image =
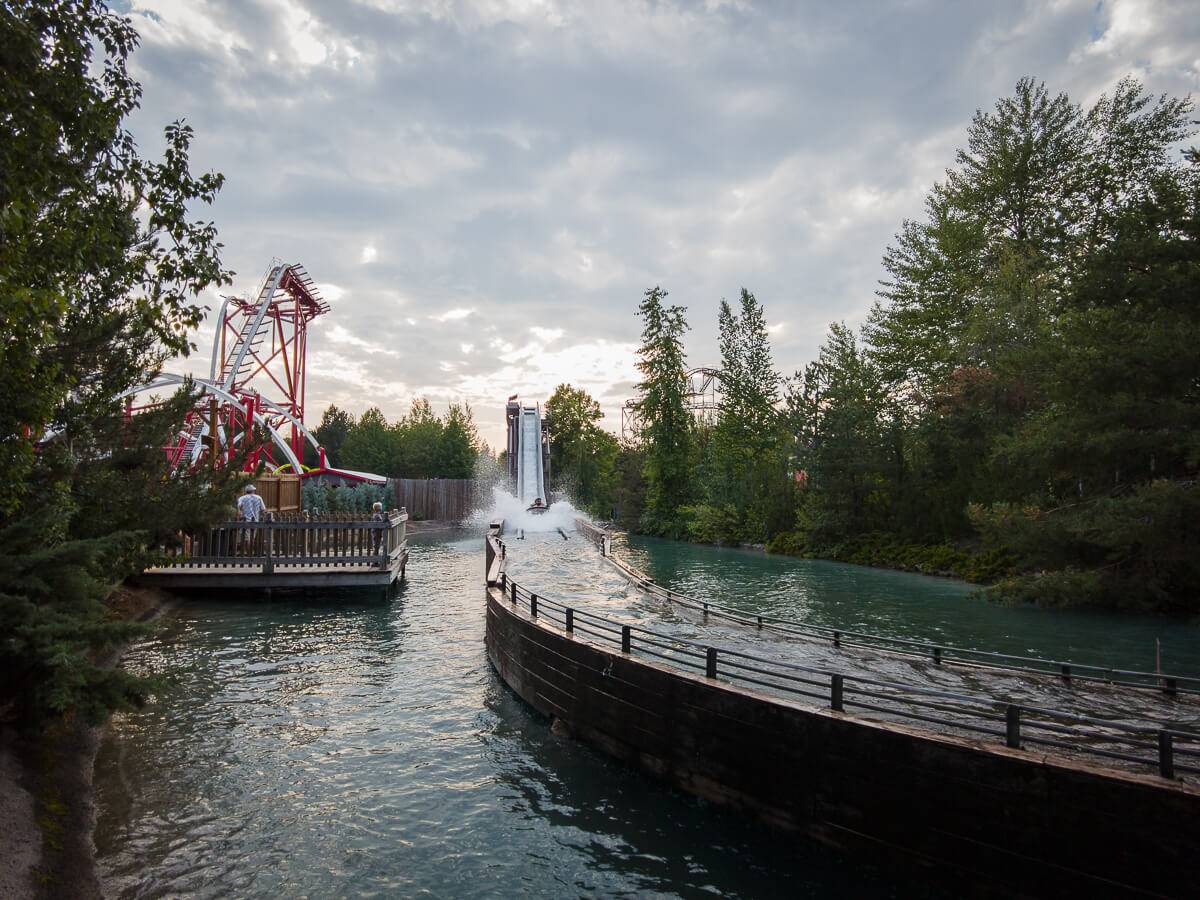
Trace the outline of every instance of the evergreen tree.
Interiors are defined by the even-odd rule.
[[[343,444],[356,423],[352,415],[331,404],[322,414],[321,422],[314,431],[314,435],[326,452],[327,461],[332,465],[338,465],[341,459]]]
[[[195,398],[186,390],[157,411],[125,424],[117,395],[147,380],[168,357],[191,350],[187,335],[202,321],[198,292],[227,281],[213,224],[189,218],[189,205],[212,202],[223,181],[216,173],[193,177],[189,169],[190,127],[177,122],[165,129],[166,151],[160,163],[143,160],[121,122],[137,105],[141,89],[126,67],[138,39],[129,22],[98,2],[16,2],[0,8],[0,260],[0,389],[5,397],[0,417],[0,691],[25,723],[76,712],[93,721],[140,698],[146,686],[128,673],[96,666],[97,654],[128,636],[133,627],[112,617],[102,602],[116,584],[142,567],[160,543],[174,544],[179,528],[213,520],[232,500],[233,476],[207,470],[171,479],[162,448]]]
[[[684,307],[663,305],[668,293],[657,286],[646,291],[639,307],[644,326],[637,366],[644,379],[638,384],[638,409],[642,419],[645,450],[644,472],[646,491],[642,522],[649,533],[677,536],[683,533],[684,525],[680,512],[691,497],[690,475],[692,443],[692,421],[685,402],[685,360],[681,339],[687,328]]]
[[[436,470],[436,477],[465,479],[473,476],[480,445],[470,405],[450,404],[441,433]]]

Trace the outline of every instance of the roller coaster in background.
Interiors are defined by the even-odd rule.
[[[309,322],[329,311],[329,306],[302,265],[273,260],[254,299],[225,296],[217,315],[209,377],[190,379],[199,395],[171,445],[163,448],[174,468],[186,470],[204,465],[228,465],[237,453],[247,449],[245,469],[252,472],[264,461],[272,471],[287,468],[300,475],[305,441],[316,450],[324,468],[324,453],[316,437],[304,424],[307,336]],[[127,417],[158,405],[154,392],[186,384],[188,376],[163,371],[148,382],[122,393]],[[138,398],[151,394],[150,399],[139,405]]]
[[[687,372],[685,376],[685,405],[697,424],[706,427],[714,426],[720,413],[722,385],[720,370],[708,367],[700,367]],[[640,443],[643,424],[637,400],[631,399],[626,401],[622,409],[621,426],[621,437],[623,442],[635,444]]]

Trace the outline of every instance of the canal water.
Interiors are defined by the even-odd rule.
[[[933,895],[930,889],[814,843],[800,842],[676,792],[554,732],[500,683],[484,657],[483,538],[478,530],[415,536],[406,585],[389,601],[339,596],[284,600],[193,598],[173,609],[126,657],[128,668],[161,678],[161,688],[146,709],[114,718],[97,758],[97,848],[106,889],[112,896],[626,896],[837,897]],[[971,617],[985,617],[1005,649],[1054,651],[1036,623],[1049,620],[1076,656],[1120,645],[1123,623],[1028,611],[985,606],[952,581],[639,540],[627,552],[671,586],[745,606],[751,594],[770,612],[805,615],[846,628],[855,623],[907,635],[943,634],[949,643],[985,642],[970,628]],[[686,630],[699,626],[639,597],[578,535],[534,534],[508,537],[511,572],[554,595]],[[1138,620],[1137,628],[1158,631],[1172,654],[1196,632],[1187,626]],[[1130,665],[1144,635],[1129,642]]]

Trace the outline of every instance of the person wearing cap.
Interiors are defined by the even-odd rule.
[[[263,517],[265,510],[265,503],[257,493],[254,483],[250,483],[245,486],[243,493],[237,500],[238,518],[246,522],[259,522]],[[241,528],[239,545],[243,553],[252,553],[255,542],[255,530],[248,528]]]
[[[257,493],[255,485],[251,483],[245,486],[243,494],[237,501],[239,516],[244,521],[256,522],[260,521],[265,510],[265,503]]]

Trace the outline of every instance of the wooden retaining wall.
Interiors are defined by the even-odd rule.
[[[517,612],[495,587],[488,587],[486,641],[489,658],[504,681],[532,707],[563,722],[575,736],[694,794],[839,846],[880,852],[973,895],[1197,897],[1200,883],[1200,790],[1176,782],[1049,759],[1032,754],[806,707],[630,657],[575,638]],[[502,564],[489,553],[488,572]]]
[[[406,509],[410,515],[426,520],[437,520],[458,522],[467,519],[472,512],[477,482],[473,479],[415,479],[397,478],[388,480],[389,488],[394,492],[397,507]]]

